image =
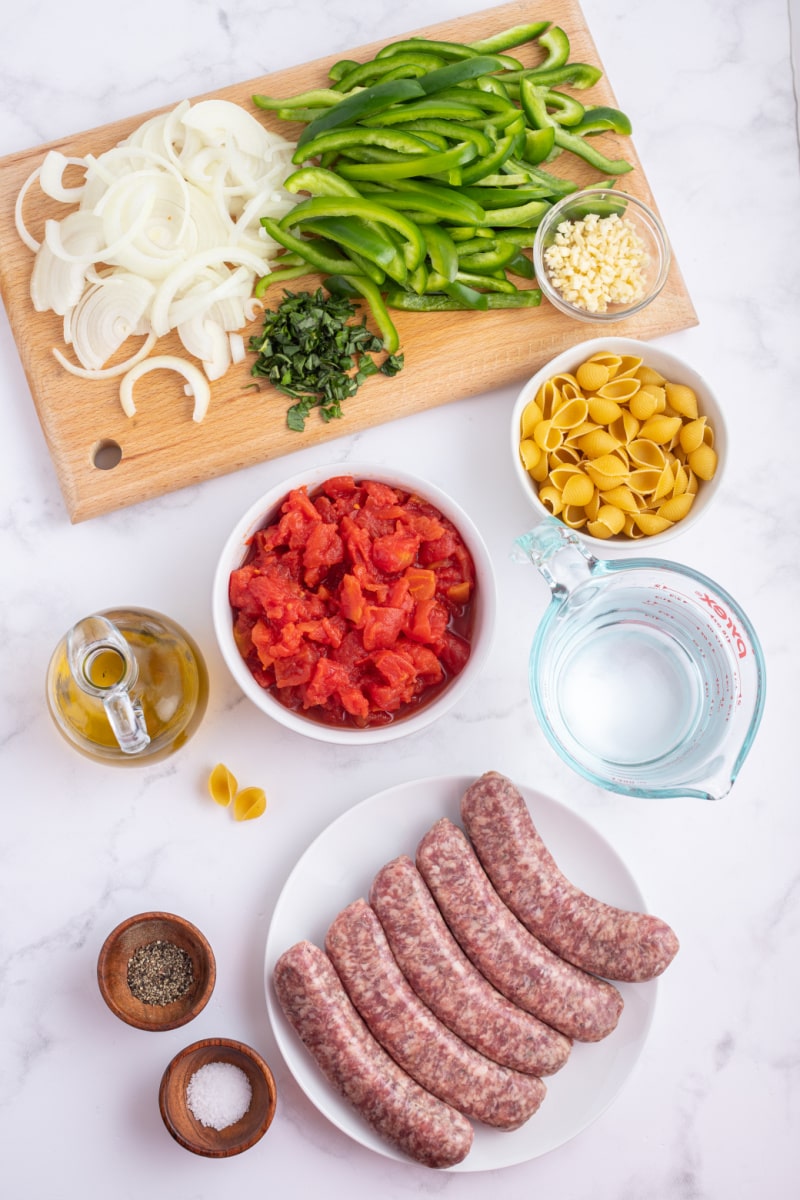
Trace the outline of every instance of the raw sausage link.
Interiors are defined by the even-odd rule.
[[[586,894],[565,878],[539,834],[523,797],[511,781],[497,772],[488,772],[471,785],[463,797],[461,811],[466,831],[485,870],[502,899],[527,928],[556,953],[585,970],[609,979],[636,982],[652,979],[664,971],[679,949],[679,941],[670,926],[652,915],[616,908]]]
[[[338,914],[326,934],[325,949],[350,997],[375,1039],[417,1083],[469,1117],[505,1130],[517,1129],[537,1110],[545,1094],[545,1086],[537,1077],[512,1071],[486,1058],[456,1036],[429,1011],[407,982],[393,956],[377,916],[365,899],[358,899]]]
[[[447,926],[429,890],[410,857],[403,855],[386,864],[376,875],[368,897],[382,925],[394,957],[413,990],[440,1020],[472,1047],[493,1060],[515,1070],[534,1075],[550,1075],[563,1067],[572,1047],[569,1039],[515,1004],[496,990],[465,955]]]
[[[417,850],[417,865],[454,935],[475,965],[504,995],[569,1037],[586,1042],[599,1041],[616,1027],[623,1005],[622,996],[614,986],[586,973],[552,953],[521,924],[496,893],[463,832],[446,818],[441,818],[423,838]]]
[[[272,982],[284,1013],[328,1079],[380,1135],[417,1162],[430,1167],[446,1168],[461,1162],[470,1151],[474,1134],[468,1119],[420,1087],[378,1045],[355,1010],[326,954],[311,942],[300,941],[283,953],[275,965]]]

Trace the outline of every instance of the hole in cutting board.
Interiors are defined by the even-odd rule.
[[[110,439],[104,439],[96,444],[92,453],[92,463],[97,469],[104,470],[114,469],[122,459],[122,449],[118,443]]]

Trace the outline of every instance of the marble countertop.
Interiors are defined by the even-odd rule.
[[[797,82],[789,51],[800,20],[787,0],[675,0],[668,7],[584,0],[584,12],[621,107],[632,116],[637,146],[699,317],[699,326],[661,339],[711,380],[726,410],[731,453],[718,501],[700,524],[670,543],[669,556],[700,569],[737,597],[760,632],[770,677],[762,730],[730,796],[716,804],[687,799],[650,802],[604,793],[571,773],[547,747],[525,691],[527,648],[548,596],[540,578],[509,561],[509,542],[531,522],[507,462],[506,429],[515,387],[477,396],[206,483],[80,525],[70,525],[5,315],[0,316],[2,624],[2,829],[0,836],[0,1105],[3,1193],[11,1200],[62,1200],[106,1194],[125,1200],[203,1200],[270,1192],[357,1198],[562,1196],[575,1200],[706,1200],[795,1195],[800,1174],[800,1030],[796,1003],[800,954],[800,816],[795,787],[798,578],[796,363],[800,317],[800,274]],[[640,883],[649,907],[679,931],[682,951],[661,981],[652,1028],[638,1063],[615,1101],[588,1129],[543,1157],[492,1172],[437,1173],[374,1154],[340,1132],[307,1100],[281,1059],[265,1008],[262,962],[273,907],[295,862],[320,831],[353,804],[389,786],[433,775],[476,774],[495,768],[573,809],[613,846]],[[501,614],[494,654],[479,683],[443,720],[416,736],[364,751],[303,740],[264,720],[230,679],[212,635],[210,589],[218,549],[240,512],[287,473],[348,458],[400,466],[432,479],[467,507],[482,530],[496,564]],[[267,6],[147,1],[123,9],[92,0],[32,0],[6,16],[0,47],[0,156],[286,66],[486,7],[477,0],[408,0],[404,6],[305,0]],[[121,771],[89,763],[58,738],[45,708],[44,675],[52,647],[78,616],[128,603],[167,612],[192,631],[207,657],[212,689],[207,717],[190,744],[167,762]],[[95,982],[96,957],[108,932],[125,917],[151,908],[179,912],[204,929],[217,953],[218,981],[212,1000],[191,1026],[154,1036],[126,1027],[105,1009]],[[226,1162],[194,1158],[171,1140],[158,1115],[158,1084],[166,1064],[183,1045],[207,1035],[237,1038],[262,1051],[277,1075],[280,1108],[264,1141]],[[219,759],[269,794],[267,814],[238,825],[206,795],[207,772]]]

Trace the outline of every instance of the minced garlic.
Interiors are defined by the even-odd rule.
[[[645,292],[644,270],[648,257],[645,245],[630,220],[615,214],[604,217],[591,213],[581,220],[561,222],[557,229],[554,243],[543,252],[552,285],[566,301],[589,312],[606,312],[610,304],[631,305],[641,298]]]

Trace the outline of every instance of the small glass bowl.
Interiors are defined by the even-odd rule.
[[[642,200],[615,189],[588,188],[564,197],[549,210],[537,229],[533,250],[533,260],[537,283],[543,295],[556,309],[573,318],[588,323],[606,323],[618,321],[638,313],[657,297],[665,285],[670,266],[671,254],[664,227],[654,212]],[[558,229],[562,223],[579,221],[593,212],[601,217],[617,214],[631,225],[643,243],[646,256],[643,268],[643,292],[629,304],[609,303],[605,311],[592,311],[566,299],[553,283],[544,254],[555,242]]]

